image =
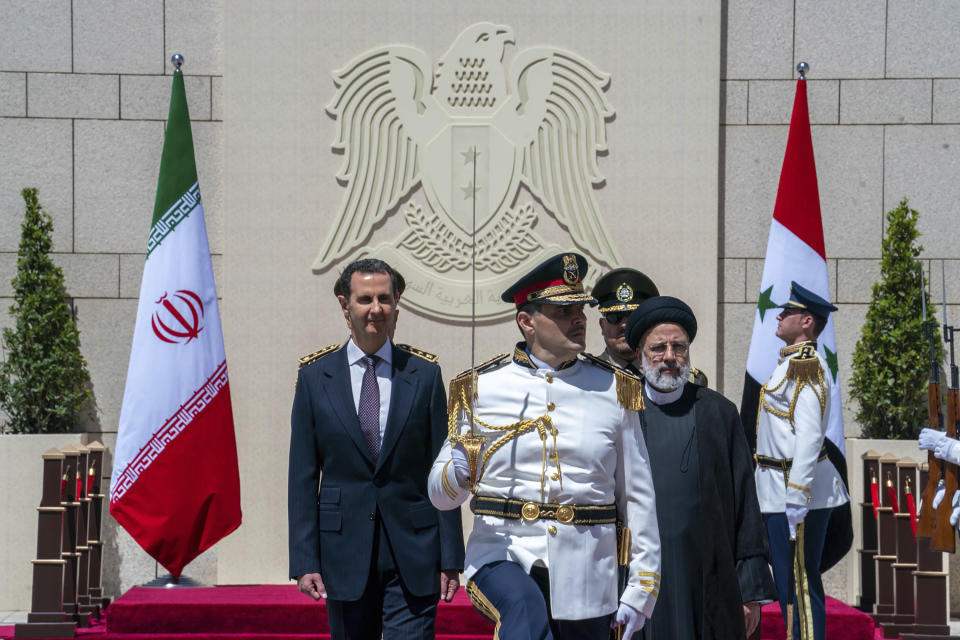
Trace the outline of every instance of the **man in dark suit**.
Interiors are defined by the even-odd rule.
[[[290,572],[301,591],[316,599],[326,598],[332,638],[433,638],[438,597],[450,602],[457,589],[464,556],[460,510],[440,513],[429,502],[426,483],[431,465],[447,436],[446,398],[436,356],[404,345],[393,345],[391,338],[398,314],[399,276],[382,260],[364,259],[348,265],[339,278],[338,297],[352,338],[343,346],[333,345],[301,359],[292,412],[288,497]]]

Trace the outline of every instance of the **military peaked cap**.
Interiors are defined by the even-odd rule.
[[[791,281],[790,297],[786,302],[776,306],[786,309],[794,308],[803,310],[826,319],[830,313],[839,309],[826,300],[800,285],[796,281]]]
[[[598,302],[598,312],[603,313],[625,311],[631,311],[637,308],[641,302],[649,298],[659,295],[659,291],[651,279],[641,272],[631,268],[620,268],[611,271],[601,277],[594,286],[591,293]]]
[[[584,292],[583,279],[587,272],[588,265],[584,256],[574,253],[562,253],[549,258],[526,274],[501,294],[501,300],[512,303],[518,308],[530,302],[563,306],[577,304],[596,303],[595,299]]]

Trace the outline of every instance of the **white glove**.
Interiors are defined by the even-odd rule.
[[[788,522],[788,526],[790,535],[790,539],[796,539],[796,534],[797,526],[802,523],[809,509],[807,505],[799,505],[787,503],[785,507],[785,514]]]
[[[925,428],[921,430],[919,437],[918,445],[921,450],[925,450],[934,451],[941,441],[946,439],[945,433],[941,431],[929,428]]]
[[[935,494],[934,498],[932,502],[932,507],[935,511],[939,505],[942,501],[944,497],[945,493],[945,487],[941,484]],[[923,510],[923,499],[921,493],[921,497],[917,507],[918,513]]]
[[[940,485],[938,489],[932,502],[932,507],[935,511],[939,506],[943,499],[945,495],[945,486]],[[922,507],[922,499],[921,501],[921,509]]]
[[[958,522],[960,519],[960,491],[956,491],[953,495],[953,511],[950,518],[950,522],[952,526],[956,527]]]
[[[466,488],[468,484],[470,476],[469,466],[466,453],[459,443],[451,452],[451,457],[454,467],[456,481],[461,488]]]
[[[625,624],[625,628],[622,637],[626,640],[630,640],[634,633],[642,629],[645,623],[646,617],[644,614],[628,604],[621,602],[610,626],[612,629]]]
[[[950,463],[956,464],[960,463],[960,457],[957,456],[957,449],[955,445],[960,444],[957,440],[947,437],[943,437],[936,445],[934,451],[935,457]]]

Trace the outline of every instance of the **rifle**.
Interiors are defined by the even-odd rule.
[[[955,540],[954,529],[950,522],[954,494],[958,488],[958,469],[956,464],[943,462],[944,485],[945,489],[943,498],[937,509],[934,535],[930,545],[933,550],[955,553]],[[950,346],[950,366],[951,378],[947,393],[946,435],[950,438],[957,439],[958,423],[960,419],[960,407],[957,402],[960,397],[960,384],[958,384],[958,370],[954,356],[954,327],[947,325],[945,273],[943,273],[943,338]]]
[[[929,428],[940,430],[943,423],[940,390],[939,361],[936,350],[934,334],[936,322],[927,319],[925,295],[925,284],[921,266],[921,285],[923,320],[923,331],[929,342],[931,367],[930,380],[928,386],[928,412]],[[928,455],[929,476],[927,484],[922,494],[922,505],[918,520],[917,533],[917,538],[931,538],[936,520],[936,515],[932,506],[942,475],[940,460],[935,457],[934,452],[930,451]]]

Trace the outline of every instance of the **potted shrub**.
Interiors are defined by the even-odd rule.
[[[26,208],[18,254],[17,273],[13,280],[14,304],[9,308],[16,326],[3,330],[3,361],[0,365],[0,407],[7,416],[3,431],[13,433],[60,433],[76,431],[78,423],[93,409],[89,372],[79,347],[79,334],[65,291],[62,269],[52,262],[49,254],[52,244],[53,219],[40,207],[35,187],[22,190]]]
[[[919,213],[910,207],[906,198],[886,215],[886,232],[882,243],[881,266],[881,280],[873,285],[872,297],[853,357],[853,370],[850,386],[852,395],[859,403],[856,417],[861,426],[861,437],[887,439],[916,439],[920,429],[927,421],[927,387],[930,375],[930,341],[923,331],[922,296],[926,296],[928,319],[934,319],[939,306],[931,303],[927,282],[921,282],[922,264],[918,258],[924,248],[917,241],[920,234],[916,226]],[[938,363],[942,361],[944,350],[939,330],[934,328],[935,353]]]

